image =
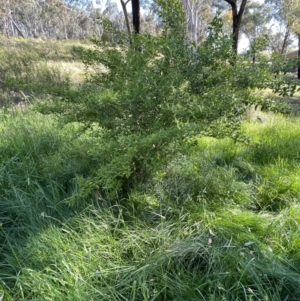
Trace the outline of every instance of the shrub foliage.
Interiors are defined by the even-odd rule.
[[[281,83],[270,71],[270,63],[265,59],[261,59],[260,63],[254,64],[249,61],[236,57],[232,50],[231,38],[222,33],[222,23],[217,17],[212,21],[206,41],[196,49],[186,40],[184,18],[178,1],[169,1],[167,8],[161,0],[159,14],[165,25],[163,31],[159,36],[135,35],[132,45],[128,45],[127,40],[122,34],[115,33],[119,38],[119,46],[115,48],[107,47],[94,39],[96,49],[76,48],[76,52],[87,66],[93,70],[89,75],[86,84],[79,90],[64,90],[54,102],[38,103],[38,109],[44,113],[59,113],[66,122],[80,121],[88,128],[98,125],[101,133],[102,143],[98,150],[98,169],[95,173],[98,182],[107,192],[118,187],[120,191],[126,194],[135,185],[146,180],[151,172],[150,166],[162,159],[169,157],[161,154],[172,153],[175,147],[179,147],[184,139],[203,135],[217,137],[228,136],[240,140],[240,122],[248,108],[253,105],[261,105],[269,109],[273,103],[261,98],[253,92],[257,88],[275,87],[277,92],[293,92],[294,87],[288,86],[282,87]]]

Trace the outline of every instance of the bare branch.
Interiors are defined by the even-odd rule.
[[[125,2],[122,0],[120,0],[124,15],[125,19],[125,21],[129,37],[129,40],[131,44],[131,32],[130,28],[128,15],[126,5],[127,4],[129,0],[126,2]]]

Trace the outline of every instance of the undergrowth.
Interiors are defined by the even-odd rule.
[[[162,10],[157,11],[165,21],[164,30],[160,36],[154,37],[141,35],[132,39],[131,47],[120,34],[120,48],[102,48],[100,41],[95,41],[97,48],[78,47],[76,52],[88,68],[94,68],[87,83],[77,85],[63,69],[46,60],[68,60],[66,47],[43,48],[43,41],[17,41],[13,51],[1,50],[0,102],[13,101],[15,96],[27,101],[19,106],[4,106],[0,113],[0,300],[37,300],[190,301],[194,300],[213,301],[295,301],[300,299],[300,242],[299,237],[300,215],[299,154],[300,144],[299,119],[270,115],[263,122],[245,121],[245,114],[254,105],[277,112],[285,110],[281,103],[278,107],[272,99],[260,96],[255,90],[269,88],[282,95],[293,94],[297,88],[293,83],[287,84],[272,73],[272,64],[264,57],[256,64],[238,59],[232,51],[230,38],[223,34],[221,20],[214,18],[206,41],[194,51],[186,44],[184,18],[179,1],[158,1]],[[35,42],[37,51],[31,51]]]
[[[71,201],[78,192],[80,181],[88,181],[97,163],[89,153],[97,150],[97,139],[90,133],[82,131],[82,125],[75,123],[62,127],[54,116],[44,117],[28,110],[24,112],[1,112],[1,192],[0,196],[1,216],[0,296],[4,294],[4,300],[228,300],[300,300],[299,282],[300,244],[299,238],[300,208],[298,202],[300,193],[299,180],[299,120],[281,118],[265,123],[245,122],[243,132],[250,138],[248,143],[234,143],[232,139],[200,138],[183,146],[180,153],[171,157],[169,161],[155,168],[147,185],[137,186],[127,200],[120,199],[114,204],[95,187],[91,187],[90,196],[75,203]]]
[[[0,35],[0,58],[1,62],[0,69],[0,107],[7,107],[12,105],[26,102],[30,102],[32,98],[41,97],[48,99],[50,95],[60,95],[65,91],[79,84],[83,81],[84,68],[82,63],[72,54],[74,46],[80,46],[84,48],[91,48],[90,42],[78,41],[58,41],[51,39],[10,39]]]

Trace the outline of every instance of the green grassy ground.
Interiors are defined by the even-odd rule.
[[[51,39],[10,39],[0,36],[0,58],[1,62],[0,69],[0,107],[8,105],[12,103],[17,104],[28,100],[33,97],[47,97],[69,87],[81,84],[84,79],[85,69],[83,63],[78,60],[73,54],[74,47],[79,46],[88,48],[93,47],[90,41],[75,41],[71,40],[65,41],[58,41]]]
[[[289,296],[287,300],[299,300],[300,218],[299,120],[273,116],[267,123],[245,122],[242,130],[251,138],[249,144],[236,144],[229,139],[202,138],[185,153],[178,155],[166,166],[158,168],[150,186],[136,189],[126,201],[118,200],[114,203],[97,198],[96,194],[76,205],[70,205],[70,197],[76,193],[75,179],[79,175],[88,175],[92,163],[83,155],[89,151],[89,139],[94,139],[78,132],[80,127],[74,124],[62,129],[54,118],[41,116],[29,110],[12,114],[1,112],[0,172],[1,242],[0,268],[1,292],[6,300],[281,300]]]

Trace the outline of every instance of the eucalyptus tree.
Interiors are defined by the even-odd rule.
[[[160,31],[159,25],[154,14],[149,11],[148,11],[141,15],[141,33],[143,33],[153,35],[157,35]]]
[[[213,5],[214,1],[204,0],[181,0],[183,10],[185,14],[186,20],[186,30],[191,41],[197,46],[203,39],[207,34],[208,25],[214,16],[213,9]]]
[[[120,0],[120,3],[123,11],[124,17],[125,22],[129,38],[130,44],[131,42],[131,27],[129,21],[129,16],[127,8],[127,4],[131,1],[132,13],[132,24],[134,32],[137,34],[140,32],[140,19],[141,21],[140,14],[140,0]],[[116,2],[114,2],[110,0],[106,1],[106,9],[104,10],[104,14],[107,14],[108,11],[111,11],[111,8],[114,7],[113,12],[119,11],[118,10]],[[102,8],[102,4],[98,4],[96,0],[92,0],[92,4],[95,9]]]
[[[91,7],[91,0],[47,0],[43,1],[37,0],[9,0],[0,0],[0,33],[9,36],[38,37],[47,37],[47,36],[66,39],[69,38],[85,38],[94,34],[101,33],[101,25],[95,12]]]
[[[273,25],[271,29],[269,34],[270,42],[271,47],[273,51],[283,54],[286,53],[287,49],[293,42],[292,35],[291,20],[288,16],[287,12],[290,11],[286,8],[290,7],[292,10],[292,1],[288,0],[265,0],[265,2],[270,8],[270,15],[273,21]],[[274,28],[276,30],[271,30]]]
[[[269,8],[263,3],[255,1],[251,1],[246,4],[245,11],[241,26],[241,30],[245,35],[249,41],[250,45],[250,51],[252,55],[253,61],[255,63],[256,53],[259,51],[266,49],[268,45],[268,41],[267,34],[268,30],[267,25],[270,20]]]
[[[18,12],[18,8],[20,4],[18,0],[13,0],[9,1],[1,0],[0,3],[0,29],[2,33],[3,34],[9,37],[11,36],[15,36],[20,35],[24,37],[25,37],[24,31],[19,26],[16,14]]]
[[[239,36],[241,25],[242,19],[245,9],[247,2],[247,0],[240,0],[242,1],[236,0],[223,0],[226,2],[231,6],[232,16],[232,30],[233,42],[232,47],[235,53],[237,53]]]
[[[140,0],[131,0],[132,6],[132,17],[134,32],[137,34],[141,33],[140,32]]]
[[[131,30],[130,26],[128,13],[127,10],[127,5],[130,0],[125,0],[127,1],[121,0],[120,1],[122,8],[125,20],[125,22],[127,30],[129,36],[130,44],[131,42]]]
[[[224,10],[220,16],[222,20],[222,24],[223,26],[222,30],[224,34],[229,35],[233,34],[232,33],[232,14],[231,10]]]
[[[285,21],[287,25],[293,33],[297,36],[298,44],[298,79],[300,79],[300,0],[286,0],[283,4],[283,14]]]

